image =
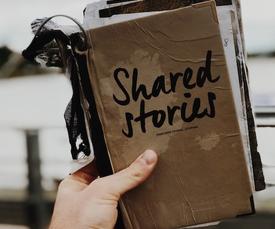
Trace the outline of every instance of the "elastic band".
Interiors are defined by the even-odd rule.
[[[55,15],[48,18],[44,21],[43,22],[39,27],[36,33],[35,32],[35,37],[37,37],[45,25],[47,23],[51,20],[56,17],[64,17],[71,20],[76,24],[77,24],[83,34],[84,38],[84,46],[83,50],[82,49],[78,51],[87,51],[85,50],[87,50],[89,46],[88,44],[88,40],[87,35],[84,29],[80,23],[75,19],[71,17],[66,15],[61,15],[61,14],[59,15]]]

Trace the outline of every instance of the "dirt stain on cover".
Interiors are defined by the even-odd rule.
[[[212,133],[203,137],[200,136],[195,139],[203,150],[207,151],[211,150],[217,146],[217,145],[220,141],[220,137],[219,135],[215,133]]]

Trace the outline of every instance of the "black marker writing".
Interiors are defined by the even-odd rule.
[[[142,132],[146,134],[146,123],[150,121],[155,128],[161,128],[166,122],[173,127],[175,116],[180,116],[183,122],[191,122],[195,119],[200,119],[204,117],[214,118],[216,113],[215,108],[216,95],[212,92],[206,92],[208,103],[206,106],[201,103],[201,99],[197,97],[193,97],[189,91],[197,87],[202,88],[207,83],[216,83],[220,78],[221,76],[213,77],[211,71],[211,65],[212,51],[207,51],[205,65],[198,68],[197,75],[194,77],[194,71],[189,67],[186,68],[184,72],[179,72],[173,73],[171,72],[169,76],[170,84],[167,84],[165,75],[158,75],[149,90],[145,84],[138,83],[139,73],[137,68],[133,68],[131,75],[126,68],[117,68],[114,72],[114,78],[117,85],[121,92],[119,96],[113,95],[113,98],[116,103],[121,106],[126,106],[132,102],[136,102],[140,99],[140,111],[138,117],[134,117],[132,113],[126,111],[125,116],[126,124],[127,128],[122,130],[123,134],[128,137],[133,137],[133,123],[139,123]],[[187,92],[183,95],[184,102],[177,106],[167,106],[165,110],[156,110],[146,111],[146,101],[163,94],[167,95],[172,93],[176,93],[178,86],[185,88]],[[131,91],[129,92],[124,85],[125,80],[130,80],[131,84]]]

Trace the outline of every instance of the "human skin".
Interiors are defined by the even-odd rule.
[[[152,172],[157,162],[157,154],[151,150],[147,150],[142,154],[127,168],[107,177],[99,178],[95,167],[94,162],[90,164],[73,174],[64,179],[59,186],[55,205],[51,223],[49,229],[113,229],[116,222],[118,213],[117,210],[118,201],[124,193],[134,188],[146,180]]]

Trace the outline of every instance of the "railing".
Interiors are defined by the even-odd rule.
[[[28,174],[28,178],[29,182],[28,187],[28,196],[27,200],[28,214],[28,223],[31,229],[38,229],[46,227],[49,217],[48,213],[46,209],[46,205],[45,201],[43,197],[43,190],[41,182],[42,180],[40,164],[39,145],[39,135],[38,137],[39,131],[37,130],[26,130],[25,132],[27,147],[27,154]]]
[[[9,198],[5,198],[5,196],[1,196],[0,203],[0,224],[25,225],[32,229],[42,229],[47,228],[52,212],[55,198],[56,190],[50,191],[46,191],[42,186],[41,161],[40,149],[39,144],[39,135],[42,129],[19,129],[24,133],[26,145],[26,161],[28,173],[28,184],[26,190],[23,189],[19,190],[10,190],[10,193],[8,193]]]

